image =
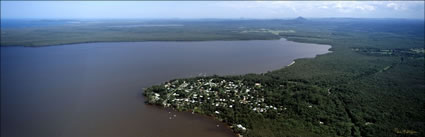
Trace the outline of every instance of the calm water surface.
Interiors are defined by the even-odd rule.
[[[309,44],[290,42],[283,39],[279,40],[229,41],[187,42],[139,42],[79,44],[36,48],[20,47],[1,47],[1,137],[171,137],[230,137],[234,136],[231,130],[227,129],[225,125],[209,118],[184,112],[177,112],[143,104],[142,89],[157,84],[176,78],[213,74],[228,75],[251,73],[260,73],[284,67],[297,58],[313,57],[318,54],[327,53],[330,46],[325,45]],[[175,113],[177,117],[173,117]]]

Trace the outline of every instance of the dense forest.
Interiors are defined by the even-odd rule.
[[[265,35],[274,35],[299,42],[327,44],[332,46],[332,53],[321,55],[313,59],[298,59],[294,65],[262,74],[249,74],[237,76],[211,76],[174,80],[146,89],[144,92],[151,104],[164,105],[148,97],[155,93],[165,96],[169,89],[165,88],[165,83],[194,82],[205,79],[212,79],[216,81],[227,81],[240,82],[244,85],[261,85],[261,89],[254,93],[264,98],[264,104],[272,106],[285,106],[285,111],[269,111],[265,113],[252,112],[252,108],[237,102],[231,107],[218,107],[205,104],[199,104],[187,105],[183,107],[169,106],[183,111],[192,111],[207,115],[211,115],[233,127],[237,124],[243,125],[247,129],[234,128],[234,131],[248,137],[321,136],[381,136],[385,137],[398,136],[425,136],[425,105],[424,24],[423,20],[361,19],[317,19],[313,20],[278,20],[256,21],[218,21],[214,23],[228,26],[243,26],[245,33],[253,33]],[[215,89],[220,93],[225,89]]]

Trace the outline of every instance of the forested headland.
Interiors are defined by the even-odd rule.
[[[148,98],[149,103],[174,108],[178,110],[188,110],[207,115],[211,115],[233,127],[234,131],[248,137],[321,136],[425,136],[425,111],[424,24],[423,20],[362,19],[318,19],[314,20],[302,20],[282,21],[276,20],[252,22],[240,21],[238,25],[251,24],[257,25],[242,33],[269,33],[297,42],[316,43],[332,45],[332,53],[319,56],[313,59],[298,59],[294,65],[262,74],[250,74],[238,76],[213,76],[174,80],[146,89],[144,93]],[[197,94],[195,99],[192,93]],[[179,100],[185,98],[189,100]]]

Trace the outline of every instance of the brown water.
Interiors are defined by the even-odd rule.
[[[176,112],[144,104],[144,99],[141,94],[143,88],[176,78],[204,75],[219,74],[219,75],[253,73],[260,73],[284,67],[297,58],[313,57],[318,54],[326,54],[331,46],[290,42],[283,40],[222,41],[190,42],[135,42],[113,43],[94,43],[34,48],[22,47],[1,47],[1,137],[171,137],[230,137],[235,135],[225,125],[209,118],[184,112]]]

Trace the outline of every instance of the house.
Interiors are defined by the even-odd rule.
[[[237,124],[237,127],[240,129],[245,130],[247,129],[240,124]]]

